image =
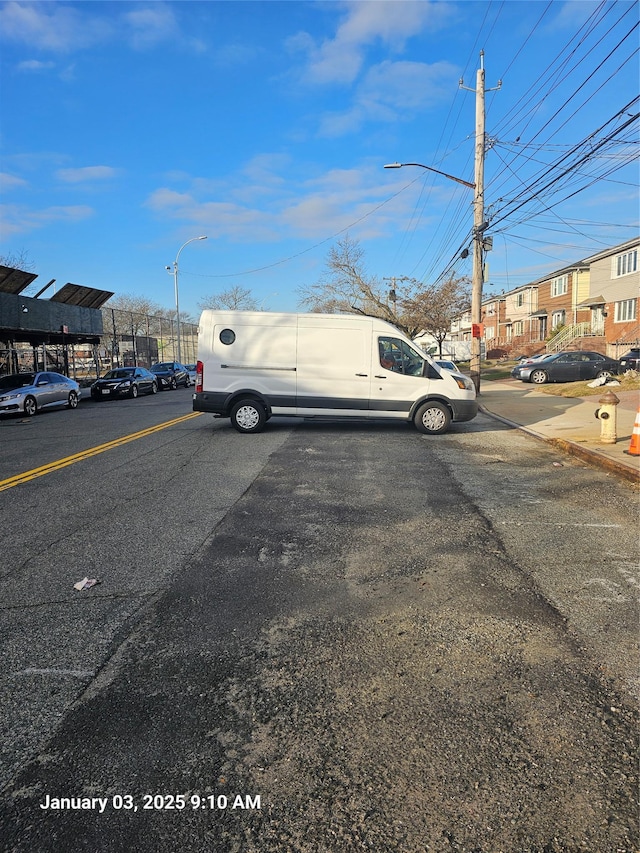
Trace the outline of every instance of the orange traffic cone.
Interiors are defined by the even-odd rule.
[[[640,456],[640,409],[638,409],[634,425],[629,448],[628,451],[623,451],[626,453],[633,456]]]

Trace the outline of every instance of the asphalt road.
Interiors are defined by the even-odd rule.
[[[465,851],[469,853],[630,853],[637,850],[637,498],[629,486],[482,416],[442,437],[422,436],[404,425],[271,422],[260,436],[239,436],[224,423],[202,416],[181,422],[0,493],[5,525],[2,550],[1,623],[5,669],[0,692],[3,776],[0,837],[11,851],[301,851]],[[181,415],[176,394],[155,416],[152,401],[136,401],[137,430]],[[79,594],[71,585],[85,574],[102,583]],[[95,445],[112,437],[114,408],[96,437]],[[6,536],[31,520],[29,537]],[[17,473],[3,462],[0,479]],[[67,446],[61,425],[59,452]]]

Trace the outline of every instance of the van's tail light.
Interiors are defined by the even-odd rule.
[[[195,389],[196,393],[201,393],[203,390],[203,363],[198,360],[196,366],[196,378]]]

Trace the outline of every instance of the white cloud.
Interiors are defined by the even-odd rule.
[[[27,60],[19,63],[17,66],[17,71],[35,72],[49,70],[55,67],[55,62],[45,62],[37,60]]]
[[[7,173],[0,173],[0,191],[7,192],[16,189],[21,189],[28,186],[28,182],[21,178]]]
[[[414,62],[396,62],[386,61],[370,68],[356,90],[353,106],[346,111],[323,114],[320,119],[320,134],[331,139],[359,131],[366,121],[395,122],[412,119],[415,115],[442,101],[448,100],[456,89],[460,71],[448,62],[439,62],[431,65]]]
[[[57,223],[74,223],[91,217],[94,212],[90,206],[54,206],[40,210],[33,210],[23,206],[13,205],[0,205],[0,232],[5,239],[21,234],[29,233],[45,226]]]
[[[181,221],[202,232],[240,242],[277,242],[289,237],[316,238],[336,233],[361,220],[358,233],[382,234],[386,213],[369,217],[372,208],[380,197],[380,187],[370,180],[370,169],[333,169],[311,178],[297,179],[295,167],[284,158],[267,154],[255,158],[236,175],[228,177],[229,185],[212,187],[205,179],[196,178],[190,181],[189,192],[179,192],[167,187],[160,188],[150,195],[145,204],[160,218]],[[210,201],[212,196],[217,199],[223,197],[224,201]]]
[[[0,10],[0,29],[5,39],[26,43],[32,48],[44,49],[62,53],[91,46],[103,40],[115,32],[111,21],[105,18],[90,17],[81,13],[75,6],[39,2],[27,4],[10,0]]]
[[[592,2],[582,2],[582,0],[570,0],[570,2],[554,4],[553,9],[556,14],[554,18],[546,25],[546,29],[552,32],[567,31],[574,33],[583,25],[596,10],[596,4]]]
[[[289,41],[289,47],[307,53],[308,62],[304,77],[306,81],[317,84],[352,83],[360,73],[364,64],[366,51],[368,47],[380,42],[399,53],[403,50],[407,39],[422,32],[426,27],[437,28],[448,13],[446,4],[432,3],[427,0],[372,0],[351,0],[343,5],[347,14],[339,26],[333,39],[328,39],[318,46],[309,34],[301,33]]]
[[[133,11],[126,13],[123,17],[130,29],[128,38],[133,47],[137,49],[144,49],[169,40],[175,37],[178,30],[178,25],[172,10],[167,4],[156,4],[148,7],[137,8]]]
[[[357,93],[359,101],[369,103],[387,104],[396,111],[403,110],[422,111],[426,107],[445,100],[450,100],[457,90],[458,82],[460,76],[459,69],[446,61],[429,64],[414,62],[394,62],[386,61],[371,68],[359,88]]]
[[[112,3],[108,14],[99,14],[105,4],[42,2],[25,3],[9,0],[0,9],[0,33],[2,38],[26,44],[32,49],[46,50],[58,53],[68,53],[116,40],[126,39],[134,49],[143,50],[170,41],[183,40],[179,25],[169,3],[130,4]],[[197,39],[189,41],[190,50],[202,51],[205,45]]]
[[[98,180],[100,181],[109,180],[115,177],[119,174],[119,170],[112,167],[104,166],[90,166],[87,167],[60,169],[56,171],[56,177],[60,180],[66,183],[81,183]]]
[[[189,193],[179,193],[164,187],[153,192],[145,204],[157,214],[190,223],[204,233],[215,234],[217,238],[224,237],[235,240],[245,241],[250,235],[253,241],[272,241],[278,239],[278,233],[272,213],[227,201],[223,202],[200,201]]]

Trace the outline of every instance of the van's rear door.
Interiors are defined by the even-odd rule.
[[[297,364],[297,414],[305,416],[338,415],[352,415],[368,416],[370,380],[370,344],[371,326],[357,317],[351,324],[342,317],[333,325],[326,317],[300,316],[298,320]]]

